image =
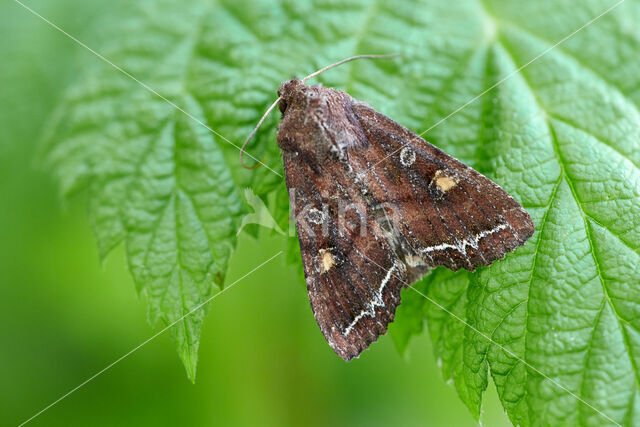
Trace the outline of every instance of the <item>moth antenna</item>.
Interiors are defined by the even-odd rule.
[[[254,169],[264,164],[263,161],[264,159],[260,161],[254,166],[247,166],[244,162],[243,158],[246,150],[246,147],[263,123],[272,110],[275,108],[282,99],[282,97],[278,97],[266,111],[256,126],[247,138],[243,144],[240,151],[240,162],[243,167],[247,169]]]
[[[307,76],[301,80],[303,83],[312,78],[328,70],[348,62],[359,59],[363,59],[367,58],[371,59],[375,59],[392,58],[402,56],[401,54],[387,54],[383,55],[371,54],[364,54],[350,57],[337,62],[333,64],[327,66]]]

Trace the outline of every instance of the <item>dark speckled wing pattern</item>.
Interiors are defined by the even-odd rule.
[[[474,270],[479,266],[489,264],[525,242],[533,233],[533,223],[525,210],[499,186],[370,107],[335,89],[298,87],[289,98],[277,139],[283,151],[284,168],[299,239],[308,291],[314,315],[327,341],[337,354],[347,361],[356,357],[382,334],[394,317],[402,289],[436,266]],[[342,116],[349,126],[349,132],[342,132]],[[332,121],[327,115],[338,115],[341,119]],[[322,149],[323,145],[332,147],[326,154]],[[310,121],[304,117],[316,117]]]

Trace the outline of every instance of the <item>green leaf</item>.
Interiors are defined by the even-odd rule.
[[[403,53],[402,59],[354,62],[319,76],[323,84],[343,89],[418,133],[428,128],[427,139],[491,177],[517,198],[533,216],[537,231],[530,241],[505,259],[475,273],[436,271],[419,288],[427,297],[422,303],[407,291],[392,332],[401,350],[426,318],[445,379],[451,380],[476,419],[480,414],[483,393],[491,377],[513,424],[636,424],[640,416],[640,279],[640,72],[639,0],[628,0],[560,44],[553,46],[617,3],[612,0],[590,0],[586,2],[469,0],[452,3],[436,0],[323,2],[276,0],[254,2],[250,8],[233,1],[165,2],[140,2],[140,11],[115,32],[112,45],[100,49],[108,58],[232,142],[242,141],[274,98],[281,81],[308,73],[341,58],[360,53]],[[248,186],[268,204],[284,231],[287,199],[281,178],[264,167],[250,172],[239,167],[236,148],[108,65],[89,72],[88,77],[71,90],[59,113],[59,120],[47,153],[66,192],[88,187],[90,215],[102,255],[124,240],[134,278],[149,299],[151,318],[169,322],[212,294],[214,282],[221,284],[244,209],[240,194]],[[193,378],[203,312],[199,311],[173,329],[181,356]],[[281,161],[275,142],[277,116],[270,117],[248,151],[281,173]]]
[[[122,240],[126,245],[130,268],[137,284],[148,300],[150,321],[154,323],[159,319],[168,324],[181,318],[213,293],[213,284],[222,284],[230,254],[235,242],[235,230],[244,211],[236,181],[224,154],[226,142],[221,141],[197,122],[111,68],[106,68],[71,90],[65,101],[63,119],[52,139],[53,143],[48,151],[48,159],[57,172],[65,193],[84,185],[88,188],[90,217],[97,237],[100,253],[103,257]],[[147,75],[171,101],[202,122],[207,120],[203,107],[188,87],[188,67],[198,40],[188,20],[195,12],[176,7],[178,19],[165,29],[154,20],[139,20],[141,27],[122,39],[126,41],[111,57],[136,74]],[[178,322],[171,330],[190,378],[195,379],[197,353],[204,310],[198,310]],[[170,51],[166,50],[168,41],[172,41]]]
[[[406,352],[410,339],[414,336],[422,333],[423,329],[425,313],[424,313],[426,301],[422,293],[427,292],[430,284],[439,276],[434,272],[412,285],[412,289],[403,289],[401,297],[402,304],[397,308],[394,321],[389,327],[389,332],[398,351],[402,354]]]

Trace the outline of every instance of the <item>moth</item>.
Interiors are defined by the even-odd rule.
[[[363,55],[342,60],[301,80],[293,79],[282,83],[278,91],[279,97],[265,115],[278,103],[282,116],[276,141],[282,152],[285,176],[299,241],[309,298],[315,319],[331,348],[346,362],[357,356],[386,331],[400,303],[401,291],[435,267],[444,266],[452,270],[464,269],[471,270],[488,265],[524,243],[534,233],[534,225],[529,215],[518,202],[494,182],[437,148],[406,128],[342,91],[326,87],[306,85],[305,81],[329,68],[351,60],[379,55]]]

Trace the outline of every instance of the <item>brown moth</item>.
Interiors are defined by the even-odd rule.
[[[400,302],[400,291],[436,266],[443,266],[456,271],[461,268],[473,271],[479,266],[488,265],[524,243],[535,231],[529,213],[503,189],[481,174],[445,153],[407,129],[344,92],[330,88],[305,85],[307,79],[286,81],[278,88],[279,107],[283,115],[278,131],[277,142],[282,152],[286,182],[297,230],[309,297],[315,318],[328,343],[339,356],[348,361],[357,356],[386,331]]]

